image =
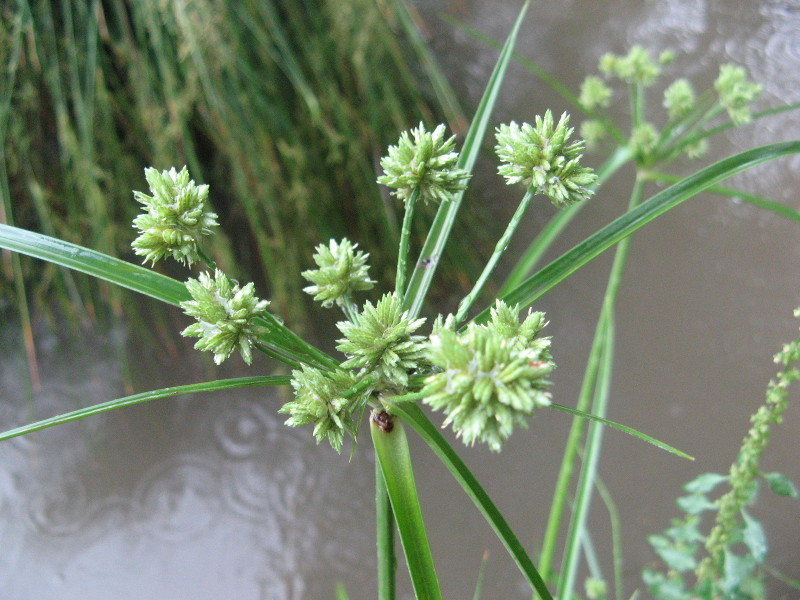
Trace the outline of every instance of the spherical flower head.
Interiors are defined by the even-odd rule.
[[[198,247],[201,236],[212,234],[211,228],[218,225],[216,214],[205,210],[205,204],[209,189],[207,185],[197,185],[189,177],[188,169],[184,167],[179,173],[174,168],[160,172],[153,168],[145,168],[145,174],[152,196],[139,192],[134,192],[134,196],[146,211],[135,218],[132,224],[142,233],[133,241],[132,246],[136,254],[144,257],[144,262],[150,261],[154,264],[158,260],[170,255],[176,260],[189,265],[198,259]]]
[[[646,122],[640,124],[633,128],[629,144],[634,153],[638,156],[645,157],[656,147],[659,135],[656,129],[652,124]]]
[[[569,126],[569,114],[563,113],[558,123],[554,126],[552,113],[548,110],[543,117],[536,116],[535,127],[525,122],[521,127],[514,122],[500,125],[496,132],[497,144],[495,150],[501,162],[498,172],[504,176],[508,185],[520,182],[526,185],[530,190],[547,195],[556,206],[566,206],[587,198],[593,193],[590,187],[597,179],[592,169],[581,167],[580,162],[585,144],[583,140],[567,143],[574,129]]]
[[[682,118],[688,115],[694,107],[696,100],[695,93],[689,81],[683,78],[675,80],[665,91],[664,94],[663,106],[667,109],[670,121],[674,121]]]
[[[300,370],[293,370],[291,383],[295,394],[294,400],[287,403],[277,412],[290,415],[284,424],[295,427],[314,424],[313,434],[318,444],[325,438],[337,452],[341,453],[345,433],[355,434],[352,415],[364,405],[368,396],[368,392],[347,398],[343,395],[359,382],[352,373],[345,371],[324,372],[320,370],[303,364]]]
[[[604,108],[608,106],[612,95],[612,91],[605,83],[602,79],[596,76],[591,75],[586,77],[581,86],[579,101],[582,107],[589,111],[599,108]]]
[[[580,137],[584,139],[588,150],[592,150],[598,146],[602,139],[606,137],[608,133],[607,127],[602,121],[594,119],[590,119],[582,122],[580,128]]]
[[[230,356],[235,349],[239,350],[245,362],[251,365],[253,345],[260,335],[266,332],[266,328],[258,324],[256,318],[265,313],[269,301],[257,299],[254,293],[254,286],[252,282],[242,287],[232,283],[222,271],[216,270],[214,277],[202,272],[197,279],[189,279],[185,284],[193,299],[181,303],[181,307],[187,315],[193,317],[198,321],[182,331],[183,336],[200,338],[195,345],[198,350],[214,352],[214,360],[217,365]]]
[[[609,53],[602,56],[599,62],[600,71],[609,76],[615,76],[629,83],[636,83],[646,87],[652,85],[660,73],[660,65],[653,60],[648,51],[635,44],[626,56],[619,56]]]
[[[373,287],[374,282],[369,278],[367,261],[369,254],[356,250],[358,244],[353,244],[346,238],[339,242],[332,239],[327,247],[323,244],[317,246],[313,259],[319,268],[302,272],[302,276],[314,285],[304,288],[305,292],[314,296],[314,300],[320,301],[324,307],[329,307],[335,303],[340,306],[348,302],[353,292],[367,290]]]
[[[683,146],[683,151],[689,158],[694,159],[701,157],[708,151],[708,143],[707,139],[703,138],[696,141],[692,143]]]
[[[465,189],[470,175],[466,171],[456,168],[458,154],[454,152],[455,136],[445,139],[445,126],[441,124],[432,132],[427,132],[421,122],[418,128],[402,133],[397,145],[389,147],[387,156],[380,160],[385,174],[377,179],[378,183],[394,189],[393,194],[406,202],[410,201],[413,191],[418,190],[419,198],[426,202],[440,203],[448,200]]]
[[[376,389],[405,388],[408,384],[408,372],[417,369],[424,358],[426,343],[425,336],[411,335],[423,324],[425,319],[410,319],[408,313],[403,311],[401,301],[396,294],[392,293],[384,295],[374,306],[368,300],[361,312],[357,314],[355,322],[346,321],[337,324],[345,338],[338,340],[337,348],[349,358],[342,364],[343,368],[360,369],[378,374],[379,378],[376,384]]]
[[[752,117],[749,105],[755,100],[762,90],[762,85],[747,80],[747,74],[744,68],[730,64],[721,65],[719,75],[714,85],[719,97],[721,105],[725,108],[734,124],[741,125],[749,122]]]
[[[426,395],[423,401],[436,410],[442,410],[447,416],[443,426],[451,425],[456,434],[468,445],[473,445],[476,440],[485,443],[494,451],[499,451],[516,426],[527,427],[527,418],[533,416],[536,407],[550,405],[549,382],[545,379],[555,366],[551,359],[547,343],[523,348],[517,338],[503,337],[494,327],[471,324],[460,334],[444,326],[431,336],[428,359],[437,371],[426,379],[423,391]]]

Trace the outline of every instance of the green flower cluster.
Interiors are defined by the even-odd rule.
[[[660,63],[670,62],[671,56],[663,53],[658,62],[654,61],[649,52],[640,46],[634,45],[626,56],[615,55],[611,53],[607,53],[600,58],[599,65],[601,72],[608,76],[615,76],[629,83],[636,83],[646,87],[652,85],[661,72]]]
[[[587,110],[591,111],[599,107],[603,108],[608,107],[612,95],[612,91],[600,77],[590,75],[586,77],[581,86],[579,100],[581,106]]]
[[[295,391],[295,399],[283,405],[277,412],[290,415],[284,424],[295,427],[314,424],[313,435],[318,443],[327,438],[330,444],[337,452],[341,453],[345,433],[356,434],[352,416],[365,406],[368,396],[368,391],[350,397],[346,394],[358,384],[358,379],[353,373],[341,370],[326,372],[303,364],[301,370],[293,370],[291,384]]]
[[[585,144],[582,140],[567,143],[574,130],[569,125],[569,114],[563,113],[558,123],[554,125],[552,113],[548,110],[543,117],[536,116],[535,125],[525,123],[520,126],[513,122],[508,125],[500,125],[496,132],[497,143],[495,150],[501,162],[498,172],[503,175],[509,185],[520,182],[526,185],[530,190],[547,195],[555,205],[567,206],[587,198],[593,193],[590,186],[595,182],[597,177],[591,169],[579,166]]]
[[[189,177],[188,169],[184,167],[179,173],[174,168],[160,172],[153,168],[145,168],[145,174],[152,196],[139,192],[134,192],[134,196],[143,206],[146,211],[135,218],[132,224],[142,232],[132,244],[135,253],[154,264],[158,260],[170,255],[176,260],[190,265],[199,258],[198,248],[200,236],[211,234],[211,228],[218,225],[216,214],[204,210],[209,190],[207,185],[197,185]]]
[[[689,81],[684,78],[679,78],[672,83],[664,92],[663,106],[668,110],[669,121],[676,121],[688,115],[694,107],[696,102],[696,98],[694,90]]]
[[[405,202],[410,201],[413,191],[418,190],[420,200],[437,203],[450,200],[454,195],[464,190],[470,176],[466,171],[456,168],[458,154],[454,151],[455,136],[445,139],[445,125],[439,124],[432,133],[427,131],[421,122],[418,128],[402,133],[397,145],[389,147],[387,156],[380,160],[385,174],[377,179],[378,183],[394,189],[393,194]]]
[[[543,313],[532,313],[520,324],[518,320],[518,309],[498,301],[487,324],[479,325],[472,323],[460,334],[452,328],[452,321],[437,324],[431,337],[428,358],[436,371],[426,379],[423,390],[425,403],[447,415],[444,425],[452,425],[454,431],[470,446],[476,441],[487,443],[492,451],[499,451],[503,443],[511,434],[515,425],[527,428],[527,418],[533,416],[536,408],[550,405],[549,382],[545,379],[555,367],[549,352],[550,339],[537,337],[545,323]]]
[[[367,300],[362,311],[357,314],[354,322],[347,321],[336,324],[345,337],[338,341],[337,349],[349,357],[342,364],[342,368],[357,369],[363,373],[370,372],[377,374],[379,378],[374,389],[379,390],[397,388],[402,389],[408,386],[408,372],[420,367],[427,344],[424,336],[412,334],[424,323],[425,319],[410,319],[408,313],[403,311],[401,299],[395,293],[384,295],[374,306]]]
[[[762,89],[761,85],[747,80],[747,74],[744,68],[731,64],[721,65],[719,75],[715,82],[714,86],[719,96],[720,104],[725,108],[734,124],[739,125],[747,123],[752,119],[750,105],[758,96]]]
[[[198,321],[181,331],[183,336],[200,338],[195,345],[198,350],[214,352],[214,360],[217,365],[230,356],[235,349],[239,350],[245,362],[250,365],[252,361],[252,348],[259,336],[266,332],[266,328],[258,324],[256,318],[265,313],[269,302],[255,297],[253,282],[242,287],[232,283],[222,271],[217,269],[213,278],[207,273],[201,273],[197,279],[188,279],[186,286],[193,299],[181,303],[181,307],[187,314]]]
[[[346,238],[339,242],[330,239],[329,245],[320,244],[316,249],[313,259],[319,268],[302,272],[302,276],[314,285],[304,288],[304,291],[314,296],[314,300],[320,301],[324,307],[329,307],[334,303],[340,306],[349,303],[352,292],[367,290],[373,287],[374,282],[369,278],[367,260],[370,255],[360,251],[355,251],[357,244],[353,244]]]

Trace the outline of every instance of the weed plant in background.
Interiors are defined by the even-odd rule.
[[[341,312],[336,358],[307,342],[281,320],[277,305],[260,298],[253,283],[239,284],[223,263],[203,248],[218,218],[207,202],[217,188],[194,184],[186,170],[146,170],[150,193],[135,193],[145,212],[136,218],[135,251],[149,263],[172,257],[193,270],[185,283],[82,246],[6,225],[0,225],[0,246],[74,269],[180,307],[193,321],[182,331],[219,364],[237,352],[248,364],[257,350],[292,370],[290,375],[264,375],[199,383],[133,395],[7,431],[2,440],[128,405],[186,393],[252,386],[290,386],[294,396],[279,409],[290,426],[307,427],[316,440],[341,453],[347,443],[356,453],[368,427],[376,458],[376,497],[379,599],[396,598],[394,536],[398,532],[416,598],[430,600],[442,597],[416,487],[405,429],[420,436],[447,468],[500,539],[537,598],[564,600],[585,595],[577,578],[580,557],[593,551],[587,519],[602,443],[602,426],[611,426],[687,459],[688,455],[645,434],[606,419],[615,344],[614,310],[631,234],[684,201],[742,171],[774,159],[800,153],[800,141],[779,142],[740,153],[703,168],[647,199],[645,181],[669,179],[661,170],[682,153],[698,157],[712,134],[765,115],[749,110],[760,89],[739,67],[723,65],[713,90],[696,93],[686,79],[672,82],[660,102],[667,113],[660,120],[652,113],[648,94],[672,58],[635,47],[626,55],[603,55],[599,68],[570,99],[590,117],[581,129],[592,145],[612,139],[608,161],[595,172],[582,164],[585,142],[575,136],[571,115],[545,112],[530,123],[499,124],[494,131],[499,174],[522,198],[480,275],[453,314],[423,315],[424,302],[444,255],[512,53],[526,3],[504,47],[460,150],[442,125],[429,129],[424,123],[401,135],[382,160],[380,180],[404,205],[394,280],[369,270],[370,242],[337,238],[315,246],[314,268],[296,272],[296,280],[310,283],[304,290],[328,309]],[[778,422],[787,405],[786,386],[796,378],[797,345],[793,343],[779,356],[784,369],[769,389],[766,407],[758,412],[729,477],[705,476],[689,486],[696,499],[680,504],[692,518],[702,508],[716,511],[716,525],[704,537],[691,519],[651,541],[667,566],[666,573],[651,568],[644,578],[659,598],[757,598],[763,582],[766,541],[747,509],[771,424]],[[534,561],[483,488],[433,421],[451,428],[466,445],[484,444],[498,453],[512,433],[530,426],[532,417],[546,407],[573,415],[546,531]],[[556,366],[549,350],[560,341],[546,336],[547,316],[532,307],[546,293],[604,251],[617,247],[581,390],[575,406],[560,404],[548,378]],[[637,173],[626,212],[544,267],[537,268],[539,257],[583,205],[600,200],[603,184],[626,163],[632,163]],[[500,297],[486,299],[482,293],[525,214],[543,196],[562,209],[528,248],[503,285]],[[593,576],[585,585],[586,598],[622,597],[619,548],[614,544],[616,572],[607,579],[588,561]],[[438,210],[418,257],[410,243],[416,207],[433,203]],[[631,122],[621,128],[602,113],[621,84],[630,102]],[[791,495],[794,488],[779,474],[765,475],[774,488]],[[707,493],[724,479],[732,489],[715,501]],[[697,584],[686,588],[681,573],[696,568]],[[685,568],[704,541],[708,557]],[[757,198],[758,205],[786,214],[787,209]],[[375,302],[362,295],[373,287],[380,293]],[[419,404],[432,409],[433,422]],[[578,454],[584,462],[576,478]]]

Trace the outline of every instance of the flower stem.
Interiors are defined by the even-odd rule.
[[[536,191],[529,188],[511,219],[505,231],[496,246],[493,253],[473,288],[465,298],[460,303],[455,319],[456,325],[462,322],[470,308],[483,288],[486,282],[496,266],[500,258],[507,248],[509,242],[518,227],[525,212],[536,192]]]
[[[198,246],[197,249],[197,254],[201,261],[213,272],[218,268],[216,262],[212,259]]]
[[[612,322],[614,306],[626,259],[629,242],[627,237],[618,246],[605,294],[577,404],[577,409],[586,412],[602,376],[605,355],[613,346],[607,336],[613,336],[613,328],[608,329]],[[584,430],[584,423],[579,419],[574,419],[570,431],[554,493],[540,559],[540,570],[547,581],[549,577],[556,544],[574,470],[579,446]],[[643,178],[637,177],[629,202],[629,208],[636,206],[641,200],[643,189]],[[558,589],[559,598],[571,597],[571,589]],[[590,460],[590,455],[583,460]],[[562,586],[567,582],[561,580]],[[578,546],[580,540],[576,539]]]
[[[435,569],[415,483],[408,444],[402,420],[382,413],[389,419],[376,422],[376,417],[370,418],[370,429],[378,461],[386,486],[399,531],[408,569],[417,600],[443,600]]]
[[[410,196],[405,203],[405,210],[401,233],[398,256],[395,290],[399,297],[403,298],[405,293],[406,277],[407,266],[410,241],[410,233],[414,210],[415,205],[419,196],[419,188],[415,188]]]
[[[394,600],[396,596],[395,575],[396,577],[396,558],[394,550],[394,517],[379,459],[376,454],[375,473],[376,513],[376,533],[378,577],[378,600]]]

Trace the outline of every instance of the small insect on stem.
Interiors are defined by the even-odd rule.
[[[438,257],[426,257],[419,261],[418,267],[423,269],[427,269],[435,265],[438,260]]]
[[[373,411],[371,415],[371,419],[383,433],[389,433],[393,430],[394,424],[394,416],[382,409],[380,412]]]

